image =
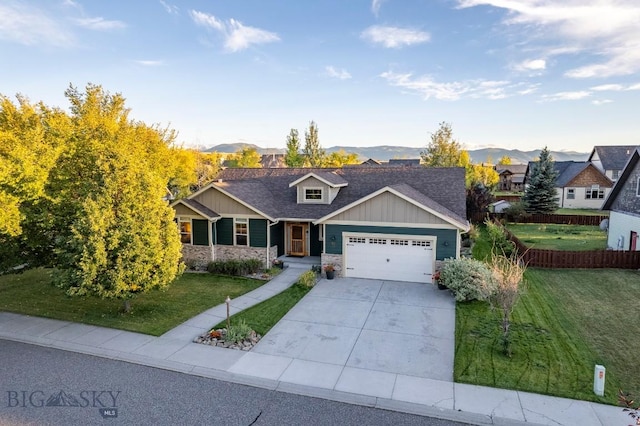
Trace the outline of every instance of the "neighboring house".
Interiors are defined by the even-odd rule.
[[[495,165],[495,169],[499,176],[498,188],[502,191],[508,191],[519,192],[524,190],[524,181],[527,168],[527,164],[499,165]]]
[[[431,283],[436,261],[460,256],[461,234],[468,231],[469,224],[466,218],[465,187],[465,172],[463,168],[378,167],[347,167],[339,169],[299,168],[267,169],[227,169],[220,172],[219,179],[186,198],[173,203],[182,237],[184,259],[206,262],[216,259],[260,258],[268,265],[278,256],[320,256],[322,265],[334,264],[338,273],[342,276]]]
[[[625,250],[636,251],[640,250],[640,245],[638,239],[640,232],[640,148],[636,148],[632,152],[615,185],[603,205],[602,209],[610,211],[608,231],[608,247],[619,250]]]
[[[285,154],[270,153],[272,154],[262,154],[260,162],[262,168],[279,168],[286,167],[285,160]]]
[[[558,203],[560,208],[600,209],[613,186],[613,182],[600,170],[590,162],[562,161],[556,161],[553,166],[558,173],[555,184],[557,193]],[[535,162],[530,162],[527,168],[525,183],[530,179],[532,168]]]
[[[622,170],[630,156],[639,146],[594,146],[594,147],[587,161],[591,162],[599,169],[610,179],[614,182],[617,181]]]
[[[421,160],[419,159],[391,159],[387,162],[389,166],[394,166],[399,167],[397,166],[406,167],[419,167],[420,165]]]

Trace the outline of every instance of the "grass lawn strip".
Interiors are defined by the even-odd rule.
[[[622,270],[589,270],[567,269],[558,270],[531,268],[525,273],[528,285],[512,316],[512,340],[514,355],[509,359],[502,354],[497,314],[484,302],[458,303],[456,307],[456,345],[454,379],[459,382],[521,390],[570,398],[615,404],[618,388],[640,396],[640,377],[637,372],[640,361],[640,344],[636,338],[640,333],[640,314],[628,301],[640,300],[640,274],[634,271]],[[599,397],[592,393],[594,364],[603,364],[607,369],[605,396]]]
[[[310,289],[299,285],[293,285],[282,292],[258,304],[231,316],[230,320],[232,325],[243,319],[254,331],[263,336],[305,295],[310,291]],[[212,327],[214,329],[227,328],[226,319]]]
[[[577,225],[543,224],[508,224],[507,228],[527,246],[531,248],[571,251],[579,251],[602,250],[606,249],[607,239],[607,234],[597,226]]]
[[[234,298],[260,287],[265,281],[237,277],[221,276],[203,273],[186,273],[168,287],[167,291],[153,291],[138,295],[131,300],[132,312],[126,315],[120,313],[122,300],[103,299],[96,297],[71,297],[51,283],[51,269],[32,269],[23,273],[0,276],[0,310],[30,315],[120,329],[158,336],[207,309],[223,303],[227,295]]]

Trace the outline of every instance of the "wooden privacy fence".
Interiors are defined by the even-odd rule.
[[[583,251],[566,251],[535,249],[528,248],[514,235],[510,231],[503,227],[508,237],[515,245],[522,260],[527,266],[549,268],[587,268],[591,269],[602,268],[640,269],[640,251],[621,251],[605,250]]]
[[[608,219],[608,216],[604,215],[571,215],[549,214],[538,214],[528,215],[518,220],[512,220],[512,218],[503,213],[472,213],[470,219],[471,223],[483,223],[485,219],[489,218],[491,220],[507,220],[512,222],[527,223],[561,224],[582,225],[586,225],[599,226],[603,219]]]

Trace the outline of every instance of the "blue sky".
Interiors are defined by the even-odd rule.
[[[0,94],[13,97],[18,92],[35,101],[68,108],[64,93],[69,84],[82,88],[90,82],[125,96],[133,118],[174,128],[185,145],[211,146],[222,143],[245,142],[273,148],[283,147],[290,128],[298,128],[302,136],[311,119],[318,123],[320,142],[324,147],[390,145],[424,147],[441,121],[451,122],[456,137],[469,149],[490,146],[510,148],[590,151],[593,145],[640,144],[638,110],[640,95],[640,0],[234,0],[108,0],[2,0],[0,4]]]

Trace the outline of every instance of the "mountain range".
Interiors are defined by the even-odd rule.
[[[328,153],[343,150],[348,153],[356,153],[363,161],[369,158],[381,161],[388,161],[389,159],[420,158],[420,154],[425,148],[383,145],[383,146],[364,147],[336,146],[324,149]],[[477,149],[467,150],[473,163],[485,162],[494,163],[504,156],[510,157],[512,164],[526,164],[539,156],[540,150],[523,151],[514,149],[492,148]],[[210,152],[233,153],[245,148],[252,148],[261,154],[284,154],[286,149],[268,148],[263,148],[253,144],[242,143],[219,144],[202,151]],[[590,152],[562,151],[551,151],[552,158],[557,161],[587,161]]]

